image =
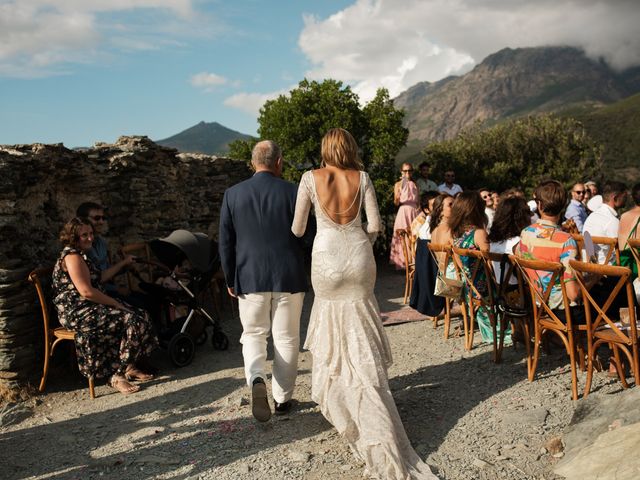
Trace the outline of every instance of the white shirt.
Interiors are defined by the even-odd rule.
[[[442,184],[438,186],[438,191],[441,193],[446,193],[452,196],[454,196],[463,191],[463,189],[457,184],[453,184],[452,187],[448,187],[446,183]]]
[[[520,237],[516,236],[500,242],[490,242],[490,252],[501,253],[513,254],[513,247],[520,242]],[[501,266],[500,262],[492,261],[497,283],[500,282],[501,274]],[[514,271],[509,280],[509,284],[517,285],[517,277]],[[505,273],[505,277],[508,271],[508,264],[506,264],[507,270]]]
[[[584,224],[583,231],[589,232],[591,236],[618,237],[619,222],[618,215],[615,209],[606,204],[602,204],[600,207],[588,216]],[[594,244],[594,248],[598,258],[598,263],[603,264],[610,247]],[[613,264],[615,258],[613,255],[608,263]]]
[[[488,231],[490,231],[491,226],[493,222],[495,214],[495,210],[493,208],[487,207],[484,210],[487,217],[488,221],[486,229]]]
[[[430,222],[430,215],[428,215],[425,221],[420,228],[418,232],[418,238],[421,239],[425,240],[429,240],[431,239]]]

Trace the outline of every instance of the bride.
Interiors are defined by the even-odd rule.
[[[323,168],[303,174],[299,188],[292,230],[298,238],[304,234],[310,209],[313,204],[317,221],[317,234],[314,241],[312,257],[312,282],[315,295],[305,346],[313,355],[312,397],[319,405],[324,416],[349,443],[356,457],[365,463],[369,474],[380,479],[437,479],[413,449],[403,427],[388,384],[387,369],[392,363],[390,347],[380,319],[379,308],[374,295],[376,267],[371,244],[382,227],[373,185],[357,155],[357,144],[350,133],[342,129],[332,129],[323,137],[321,150]],[[364,205],[367,221],[367,233],[362,229],[361,212]]]

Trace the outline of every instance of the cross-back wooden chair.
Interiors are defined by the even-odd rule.
[[[460,248],[454,246],[452,249],[452,258],[459,278],[466,283],[467,294],[461,299],[465,306],[462,310],[463,322],[465,341],[465,350],[471,350],[473,346],[474,333],[475,329],[475,317],[479,308],[484,305],[486,308],[489,304],[484,301],[475,284],[478,275],[482,272],[487,276],[486,266],[480,251]],[[469,274],[465,271],[461,257],[470,257],[475,259]],[[493,296],[491,299],[491,305],[493,305]]]
[[[565,347],[570,359],[572,390],[572,398],[576,401],[578,397],[577,374],[576,362],[582,367],[584,357],[577,353],[577,336],[579,327],[573,325],[571,319],[571,312],[565,284],[562,280],[564,272],[564,267],[561,263],[526,259],[511,254],[510,259],[517,264],[530,291],[534,331],[534,345],[533,358],[527,358],[528,378],[530,382],[534,380],[539,357],[542,335],[547,332],[551,332],[559,337]],[[564,323],[551,308],[548,303],[553,288],[559,282],[562,294],[565,319]],[[540,277],[540,272],[551,274],[547,287],[539,286],[537,282]]]
[[[628,239],[627,242],[628,248],[630,248],[632,254],[636,263],[636,264],[640,269],[640,239]]]
[[[507,253],[482,252],[487,264],[487,268],[493,274],[488,278],[495,283],[494,286],[497,315],[503,317],[500,323],[501,328],[500,351],[501,356],[504,339],[505,327],[509,322],[512,327],[512,342],[515,349],[517,340],[524,343],[528,360],[531,356],[531,316],[530,307],[527,303],[528,298],[522,273],[515,263]],[[493,264],[503,264],[504,272],[501,279]],[[515,283],[510,282],[514,279]],[[519,332],[521,336],[517,337]]]
[[[45,290],[45,286],[44,282],[50,283],[53,267],[45,267],[34,270],[29,274],[28,279],[35,287],[37,293],[44,326],[44,362],[43,371],[39,387],[39,392],[44,392],[48,375],[50,360],[57,345],[64,341],[69,341],[74,342],[75,336],[74,332],[63,327],[54,325],[50,315],[50,305]],[[88,379],[90,397],[95,399],[95,388],[93,376]]]
[[[640,385],[640,367],[638,351],[638,337],[635,310],[634,291],[630,281],[631,270],[626,267],[593,264],[579,261],[571,260],[570,264],[574,271],[581,289],[585,310],[588,352],[587,378],[583,396],[586,397],[590,391],[592,380],[594,364],[598,348],[603,344],[608,344],[613,352],[618,375],[623,387],[628,388],[620,355],[621,350],[629,362],[636,386]],[[600,304],[591,296],[585,278],[589,275],[605,275],[611,278],[618,278],[613,289],[606,300]],[[619,318],[619,311],[609,311],[618,294],[624,289],[626,291],[627,305],[629,312],[629,326],[625,328],[615,320]]]
[[[452,252],[452,248],[450,244],[437,244],[429,242],[428,244],[428,248],[436,261],[436,265],[442,277],[446,275],[446,267],[452,259],[451,260]],[[452,302],[451,298],[444,297],[445,301],[444,326],[444,338],[449,339],[451,320],[451,306]],[[433,319],[434,328],[437,328],[438,316],[434,316]]]
[[[405,287],[403,303],[406,304],[411,294],[414,276],[415,274],[415,240],[413,239],[409,229],[398,229],[395,234],[400,235],[405,264]]]
[[[607,253],[605,257],[604,264],[608,264],[613,257],[616,265],[620,265],[620,251],[618,245],[618,241],[617,237],[592,236],[591,239],[594,245],[596,245],[600,248],[607,248]],[[572,234],[572,238],[576,241],[578,247],[578,251],[582,252],[584,248],[584,237],[580,234]]]

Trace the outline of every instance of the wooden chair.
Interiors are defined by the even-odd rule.
[[[640,267],[640,239],[628,239],[627,244],[630,249],[633,256],[635,260],[637,266]]]
[[[405,264],[405,287],[403,303],[407,305],[407,301],[411,294],[412,290],[413,279],[415,274],[415,242],[413,239],[409,229],[396,229],[396,235],[400,236],[401,240]]]
[[[495,299],[498,304],[501,298],[506,303],[500,312],[501,307],[497,304],[498,315],[503,315],[501,334],[508,323],[512,325],[512,343],[515,349],[519,340],[525,345],[527,359],[531,359],[531,331],[531,314],[524,282],[521,271],[507,253],[482,252],[488,268],[493,274],[488,278],[494,283]],[[503,263],[503,256],[507,258],[504,267],[505,271],[500,279],[494,267],[494,262],[498,264]],[[516,279],[516,284],[511,283],[511,279]],[[500,345],[500,356],[502,352],[502,345]],[[501,343],[505,342],[502,337]]]
[[[576,344],[576,338],[579,327],[574,327],[571,321],[571,312],[566,290],[565,283],[561,281],[564,273],[564,267],[561,263],[524,259],[511,254],[509,258],[518,265],[529,288],[531,300],[534,331],[534,346],[533,357],[527,359],[528,375],[528,381],[534,381],[543,333],[551,332],[558,336],[562,342],[570,358],[572,390],[572,398],[576,401],[578,397],[576,364],[579,359]],[[562,293],[564,310],[566,322],[562,321],[551,308],[548,303],[553,286],[559,283]],[[536,282],[540,272],[548,272],[551,276],[546,288],[540,291]]]
[[[448,244],[439,244],[429,243],[428,247],[436,260],[436,264],[442,276],[446,275],[446,265],[448,265],[451,260],[452,252],[452,247]],[[449,338],[451,319],[451,308],[452,300],[445,296],[444,330],[444,336],[445,340]],[[434,316],[433,319],[434,328],[437,328],[438,316]],[[442,258],[440,260],[438,254],[441,254]],[[440,267],[444,266],[444,268]]]
[[[594,245],[597,245],[601,248],[607,248],[607,252],[604,263],[608,265],[611,259],[615,254],[615,264],[620,265],[620,251],[618,245],[618,239],[615,237],[593,236],[591,238]],[[580,234],[572,234],[572,238],[576,241],[578,247],[578,251],[582,252],[584,248],[584,237]]]
[[[640,367],[638,351],[638,337],[635,312],[634,291],[630,281],[631,270],[626,267],[593,264],[579,261],[571,260],[570,264],[574,271],[581,289],[585,310],[588,352],[587,378],[583,396],[589,395],[592,381],[594,364],[598,348],[603,344],[608,344],[613,352],[618,375],[623,387],[628,388],[628,384],[625,377],[623,364],[620,357],[620,350],[624,353],[629,361],[636,386],[640,385]],[[586,285],[585,275],[605,275],[611,278],[618,278],[615,286],[604,303],[598,304],[591,295]],[[619,311],[607,311],[617,296],[622,289],[626,289],[627,305],[629,312],[629,326],[625,328],[615,320],[619,317]]]
[[[44,361],[43,372],[39,388],[39,392],[44,392],[45,387],[48,374],[50,359],[53,355],[56,346],[63,341],[69,341],[73,342],[75,338],[74,332],[59,326],[53,327],[49,313],[49,304],[46,297],[43,285],[43,280],[50,281],[53,269],[53,267],[45,267],[33,271],[28,275],[28,280],[35,286],[40,304],[44,327]],[[88,379],[90,397],[95,399],[95,389],[93,376]]]

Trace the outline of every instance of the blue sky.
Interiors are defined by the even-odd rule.
[[[617,69],[640,64],[640,36],[636,33],[640,18],[638,2],[627,0],[596,1],[546,0],[321,0],[255,1],[159,0],[0,0],[0,144],[63,142],[68,147],[89,146],[98,141],[113,142],[120,135],[146,135],[153,139],[165,138],[202,121],[215,121],[243,133],[256,134],[257,112],[265,100],[287,92],[303,78],[336,78],[352,86],[364,103],[383,85],[395,96],[418,81],[435,81],[448,75],[464,73],[489,54],[506,47],[566,44],[581,47],[590,55],[604,58]]]

